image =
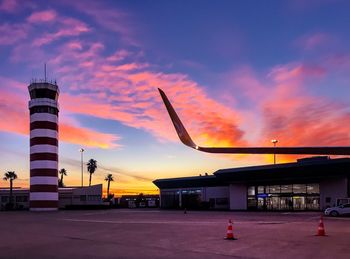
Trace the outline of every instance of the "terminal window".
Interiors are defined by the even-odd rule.
[[[285,210],[289,211],[296,210],[320,210],[320,205],[319,184],[315,183],[309,183],[307,184],[294,184],[272,185],[267,185],[249,186],[247,190],[247,203],[248,209],[253,210]]]

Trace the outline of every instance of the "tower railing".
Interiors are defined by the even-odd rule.
[[[37,83],[49,83],[57,86],[57,82],[58,81],[54,80],[41,79],[34,78],[30,80],[30,84]]]

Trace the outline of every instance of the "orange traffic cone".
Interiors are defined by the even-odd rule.
[[[316,236],[326,236],[325,231],[323,220],[323,216],[321,214],[319,224]]]
[[[229,240],[236,240],[236,238],[234,238],[233,232],[233,228],[231,218],[228,223],[226,238],[224,239]]]

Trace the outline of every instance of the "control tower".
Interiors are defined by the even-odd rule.
[[[59,108],[58,104],[59,88],[56,82],[48,82],[46,79],[37,81],[33,80],[28,87],[31,100],[29,101],[30,119],[30,211],[49,211],[58,209],[58,118]]]

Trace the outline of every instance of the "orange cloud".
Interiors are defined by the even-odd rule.
[[[65,108],[71,112],[85,114],[103,118],[117,120],[129,126],[146,130],[161,140],[178,140],[172,128],[171,123],[155,88],[159,87],[165,90],[195,141],[202,145],[217,146],[242,146],[249,145],[250,131],[255,133],[255,143],[250,144],[257,145],[256,140],[263,145],[269,145],[269,139],[280,137],[286,145],[291,144],[286,136],[275,135],[276,133],[286,122],[273,119],[271,114],[283,113],[288,115],[303,104],[311,105],[316,108],[319,104],[304,92],[304,81],[310,78],[323,78],[326,74],[326,69],[320,66],[298,63],[292,63],[274,67],[266,76],[266,81],[256,78],[252,70],[246,69],[231,78],[240,88],[249,102],[254,102],[256,107],[251,111],[245,111],[227,106],[209,97],[202,87],[183,74],[169,74],[153,71],[148,67],[143,67],[141,63],[114,64],[107,58],[102,55],[100,49],[90,47],[87,54],[75,49],[68,53],[59,56],[60,66],[64,70],[66,60],[72,56],[76,58],[77,67],[81,66],[88,60],[92,62],[90,70],[79,70],[71,77],[79,78],[79,89],[83,89],[87,94],[76,96],[67,94],[63,98]],[[294,145],[300,145],[303,138],[298,136],[298,132],[293,132]],[[294,126],[288,123],[285,130],[290,132]],[[132,69],[138,67],[143,68],[142,71]],[[295,123],[301,116],[295,115]],[[252,122],[255,118],[261,125]],[[130,69],[118,69],[121,67],[130,67]],[[76,102],[82,105],[71,105]],[[321,136],[321,132],[314,135]],[[235,92],[236,88],[229,91]]]
[[[25,135],[29,135],[29,110],[28,110],[26,98],[29,98],[24,93],[25,87],[20,83],[0,77],[0,89],[1,93],[0,98],[0,131]],[[61,120],[59,133],[61,140],[69,143],[78,144],[84,146],[104,148],[115,148],[121,146],[116,142],[121,138],[114,134],[108,134],[85,128],[78,126],[76,122],[75,122],[64,117],[59,119]],[[6,85],[6,89],[1,86]]]
[[[221,95],[225,96],[224,100],[233,99],[232,103],[239,105],[239,100],[243,98],[245,106],[237,111],[243,116],[243,121],[240,125],[250,145],[259,146],[271,146],[270,139],[279,139],[278,146],[332,146],[336,145],[345,146],[350,144],[350,134],[344,126],[350,119],[350,108],[347,103],[337,103],[326,97],[319,97],[312,95],[312,87],[316,82],[320,82],[329,76],[333,68],[331,63],[323,62],[322,66],[309,64],[295,63],[290,63],[273,67],[265,77],[257,77],[252,69],[246,67],[234,73],[225,79],[233,81],[232,88],[225,89]],[[295,160],[296,156],[286,156],[278,155],[279,162]],[[263,156],[268,162],[272,162],[272,155]],[[313,85],[308,83],[312,80]]]
[[[0,130],[2,131],[21,134],[28,134],[29,130],[29,125],[28,120],[29,114],[25,105],[14,97],[14,95],[5,92],[1,92],[0,99],[0,118],[1,116],[0,125]]]
[[[72,113],[82,114],[119,121],[128,126],[143,129],[151,133],[161,140],[178,140],[174,130],[169,130],[171,124],[156,87],[164,88],[194,138],[199,144],[214,145],[244,145],[243,132],[238,126],[242,119],[239,112],[220,103],[209,97],[200,85],[193,81],[183,74],[153,72],[148,64],[135,62],[129,63],[121,63],[126,56],[133,59],[133,54],[124,52],[121,59],[115,59],[115,54],[106,57],[102,55],[103,46],[96,48],[93,44],[81,43],[82,49],[62,47],[66,50],[55,57],[54,63],[66,84],[72,82],[70,94],[64,92],[61,96],[62,108]],[[84,94],[74,95],[75,90],[84,91]],[[84,66],[89,61],[89,67]],[[71,65],[73,60],[75,64]]]
[[[59,136],[60,140],[71,143],[76,144],[83,145],[89,147],[96,147],[105,149],[112,148],[120,147],[120,145],[116,144],[116,141],[120,139],[118,136],[110,134],[101,133],[91,130],[71,125],[63,123],[60,123]]]
[[[293,145],[304,144],[310,135],[304,137],[298,130],[303,125],[307,125],[318,139],[327,137],[325,132],[316,127],[325,126],[335,118],[331,114],[340,114],[336,119],[347,119],[343,110],[326,99],[321,100],[309,94],[304,83],[309,79],[322,80],[327,74],[329,67],[303,63],[292,63],[275,66],[266,75],[257,77],[252,69],[245,68],[234,74],[229,80],[234,83],[232,88],[227,89],[218,97],[225,96],[226,104],[210,96],[203,86],[190,79],[187,75],[179,73],[167,73],[157,70],[150,64],[139,60],[139,54],[121,50],[107,56],[103,43],[99,42],[83,41],[75,38],[54,51],[50,63],[65,88],[61,95],[61,108],[71,114],[81,114],[119,121],[125,125],[145,130],[161,140],[178,140],[158,93],[157,87],[164,89],[196,142],[201,145],[216,146],[225,146],[266,145],[270,138],[280,138],[280,144]],[[75,33],[66,33],[65,22],[62,22],[63,31],[57,37],[74,36],[90,29],[87,25],[73,19],[64,20],[73,26]],[[323,117],[318,115],[323,103],[328,103],[329,112]],[[100,21],[107,22],[103,17],[97,19],[97,12],[90,8],[86,12]],[[308,113],[316,113],[317,120],[314,125],[308,124],[312,117]],[[281,135],[280,131],[292,133],[292,137]],[[339,129],[332,129],[337,133],[346,138]],[[248,103],[247,107],[238,107],[243,103]],[[109,10],[100,10],[107,13]]]
[[[350,134],[347,129],[343,126],[350,122],[350,112],[347,104],[336,103],[324,97],[318,97],[310,95],[306,90],[306,86],[305,81],[300,79],[309,78],[315,76],[325,76],[325,71],[316,69],[310,67],[307,69],[300,65],[295,67],[288,65],[288,69],[281,67],[273,71],[273,77],[276,81],[274,94],[272,98],[265,99],[261,104],[261,108],[264,121],[264,125],[262,129],[262,139],[270,139],[275,138],[279,140],[279,145],[284,146],[345,146],[350,144]],[[290,160],[292,157],[280,156],[285,160]]]

